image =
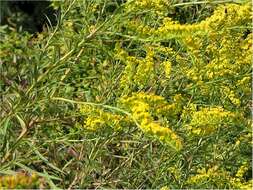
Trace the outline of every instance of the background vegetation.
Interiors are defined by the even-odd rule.
[[[250,189],[252,185],[252,174],[251,85],[252,41],[252,13],[250,1],[201,1],[155,0],[126,1],[120,0],[67,0],[63,2],[51,1],[50,18],[56,17],[55,22],[47,22],[42,29],[25,27],[27,23],[19,20],[29,20],[29,14],[19,9],[16,13],[10,12],[2,16],[0,56],[1,80],[0,163],[0,188],[144,188],[183,189],[187,188]]]

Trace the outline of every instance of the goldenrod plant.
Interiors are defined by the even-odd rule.
[[[63,2],[51,1],[51,7],[61,11],[57,18],[57,24],[53,26],[49,24],[45,25],[42,32],[32,34],[17,28],[12,23],[0,26],[1,109],[0,116],[0,188],[39,188],[84,189],[88,188],[137,189],[252,189],[252,120],[251,116],[252,104],[251,96],[252,66],[252,2],[247,0],[197,1],[163,0],[82,0],[68,0]],[[18,174],[20,170],[25,171],[32,175]]]
[[[43,183],[43,178],[39,178],[35,173],[31,174],[27,174],[22,172],[17,172],[16,174],[10,175],[0,176],[0,188],[3,189],[24,189],[31,188],[35,189],[44,188]]]

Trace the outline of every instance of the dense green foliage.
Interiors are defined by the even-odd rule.
[[[30,188],[21,183],[31,184],[31,188],[147,188],[180,189],[185,188],[250,189],[252,184],[252,165],[251,95],[252,31],[252,16],[251,3],[247,1],[232,2],[228,1],[188,2],[184,3],[178,0],[142,0],[138,1],[76,0],[69,0],[62,3],[55,1],[51,5],[56,9],[62,9],[56,27],[49,26],[41,33],[33,34],[5,25],[0,27],[1,36],[0,63],[1,74],[0,169],[0,187],[15,188]],[[32,176],[20,174],[21,170],[32,174]]]

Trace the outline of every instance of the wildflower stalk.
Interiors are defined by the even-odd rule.
[[[101,107],[116,111],[122,113],[126,115],[133,120],[136,125],[139,126],[140,126],[138,122],[136,120],[132,115],[132,114],[124,110],[117,107],[107,105],[103,104],[96,103],[90,102],[85,102],[72,100],[60,97],[53,97],[49,99],[54,100],[55,100],[67,102],[74,104],[85,105],[87,105]]]
[[[204,1],[190,2],[178,3],[171,6],[176,7],[188,5],[193,5],[208,4],[216,4],[231,3],[240,3],[240,1],[232,0],[225,0],[221,1]]]

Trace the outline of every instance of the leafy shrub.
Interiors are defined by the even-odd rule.
[[[251,114],[251,91],[252,15],[250,2],[216,4],[216,1],[204,4],[200,2],[188,2],[159,0],[125,1],[73,1],[53,5],[61,8],[62,12],[56,26],[40,33],[35,37],[27,33],[18,33],[5,26],[1,27],[1,73],[2,105],[0,136],[1,134],[0,155],[1,159],[0,172],[5,173],[10,170],[24,169],[32,171],[43,177],[51,188],[191,188],[230,188],[243,189],[251,187],[251,151],[252,147]],[[194,16],[190,19],[189,13],[189,9]]]

